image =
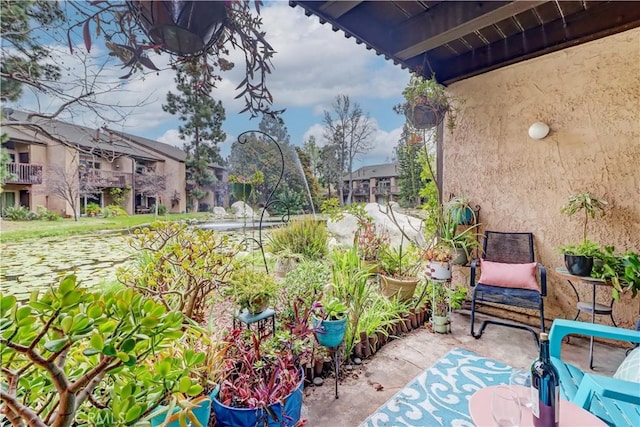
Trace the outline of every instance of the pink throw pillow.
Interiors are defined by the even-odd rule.
[[[528,289],[539,291],[539,288],[536,276],[537,263],[514,264],[493,262],[489,261],[481,260],[481,273],[479,283],[500,287]]]

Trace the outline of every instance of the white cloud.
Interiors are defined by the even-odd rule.
[[[171,129],[166,131],[163,135],[157,138],[158,141],[172,145],[177,147],[182,148],[184,144],[184,141],[180,139],[179,133],[177,129]]]
[[[315,134],[318,143],[322,143],[322,124],[306,124],[310,122],[321,122],[323,110],[329,110],[336,95],[344,93],[360,104],[366,113],[382,103],[398,102],[402,91],[409,79],[409,73],[356,43],[354,39],[346,39],[341,31],[334,32],[330,25],[321,25],[316,17],[307,17],[301,7],[291,8],[286,1],[267,2],[261,12],[266,38],[276,51],[273,61],[273,73],[267,76],[267,84],[274,98],[274,108],[288,108],[287,120],[303,119],[297,134],[292,134],[292,141],[303,141]],[[175,91],[174,72],[168,68],[169,54],[156,55],[150,53],[152,61],[163,71],[135,75],[125,81],[118,78],[128,71],[122,68],[114,58],[102,70],[102,79],[116,86],[117,90],[100,95],[101,102],[112,105],[120,105],[127,118],[122,123],[110,123],[109,127],[150,138],[161,134],[158,140],[182,147],[177,131],[178,118],[162,111],[168,90]],[[235,63],[234,69],[223,74],[211,96],[222,101],[227,113],[227,123],[223,126],[228,133],[238,133],[242,129],[255,128],[258,123],[250,122],[247,114],[240,116],[236,115],[244,106],[244,101],[233,99],[237,94],[235,88],[244,75],[244,59],[240,51],[232,51],[232,59]],[[378,108],[376,125],[375,148],[367,157],[367,162],[390,157],[401,131],[394,120],[382,116],[382,109]],[[68,48],[61,46],[56,61],[65,65],[75,80],[84,73],[80,59],[69,54]],[[94,114],[86,112],[72,116],[72,122],[89,126],[100,126],[105,122]],[[96,70],[107,58],[103,40],[95,40],[91,55]],[[230,134],[227,141],[220,146],[224,156],[234,138]],[[30,110],[38,109],[37,101],[32,97],[22,103],[30,106]],[[55,100],[44,104],[49,111],[60,102]],[[145,107],[129,110],[125,105],[134,105],[143,102]]]

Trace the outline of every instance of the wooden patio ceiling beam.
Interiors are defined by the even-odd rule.
[[[330,16],[337,19],[355,7],[359,5],[363,1],[328,1],[318,9]]]
[[[443,2],[426,13],[414,18],[395,30],[391,34],[395,51],[393,55],[402,60],[407,60],[442,45],[535,7],[548,1],[530,1],[490,2]]]
[[[640,7],[636,7],[633,2],[617,1],[611,1],[570,16],[566,18],[566,22],[561,19],[549,23],[512,36],[506,39],[453,58],[447,61],[436,62],[438,79],[442,83],[447,84],[511,64],[563,49],[640,26]],[[418,58],[411,59],[417,63]]]

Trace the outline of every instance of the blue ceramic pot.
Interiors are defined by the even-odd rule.
[[[302,378],[297,388],[284,399],[284,404],[276,403],[269,406],[267,410],[259,408],[238,408],[225,405],[218,400],[216,395],[213,399],[213,409],[217,427],[253,427],[257,426],[280,427],[292,427],[296,425],[300,419],[303,396],[304,380],[304,375],[302,374]]]
[[[346,330],[347,315],[343,318],[338,320],[323,320],[318,318],[314,318],[314,328],[316,331],[316,338],[321,345],[328,347],[338,347],[343,340]]]

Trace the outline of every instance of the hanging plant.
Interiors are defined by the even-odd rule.
[[[400,114],[404,114],[409,124],[416,129],[427,129],[433,127],[437,127],[447,117],[447,127],[451,130],[455,129],[457,114],[463,100],[450,94],[443,85],[437,82],[435,75],[428,79],[423,78],[421,75],[413,74],[407,86],[402,93],[406,101],[405,103],[394,106],[394,111]]]
[[[137,72],[147,70],[160,71],[148,56],[148,51],[167,52],[172,58],[170,65],[174,68],[181,62],[198,58],[203,62],[202,84],[214,86],[222,78],[216,73],[232,69],[235,65],[227,59],[231,49],[243,52],[245,61],[245,77],[237,87],[237,98],[244,97],[246,107],[240,112],[249,112],[252,118],[264,113],[273,114],[281,111],[271,111],[273,98],[266,85],[266,77],[272,70],[271,59],[275,51],[265,38],[265,33],[261,30],[262,22],[260,15],[261,0],[198,1],[192,0],[130,0],[123,3],[110,0],[98,0],[87,3],[77,2],[74,6],[82,18],[68,29],[68,45],[73,54],[72,34],[80,27],[87,52],[91,50],[94,35],[104,37],[109,54],[120,59],[129,72],[120,78],[126,79]]]

